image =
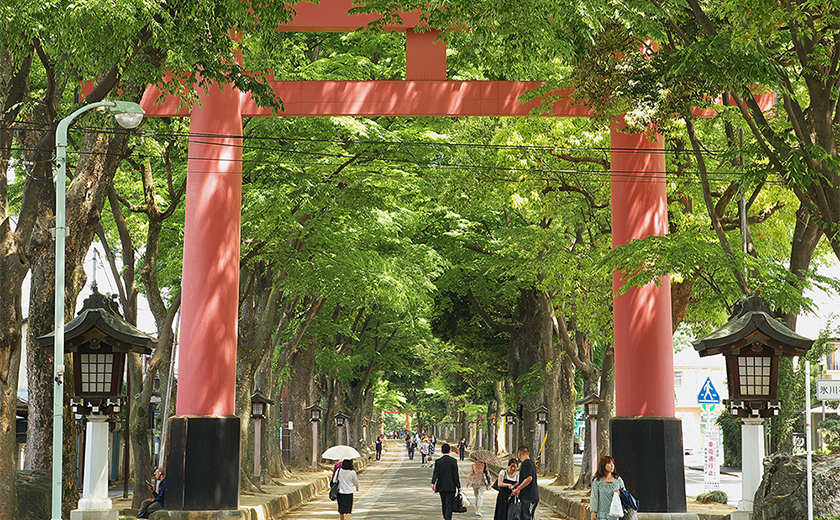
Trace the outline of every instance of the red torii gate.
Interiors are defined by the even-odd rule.
[[[380,434],[384,435],[384,420],[385,414],[405,414],[405,430],[407,433],[410,429],[410,414],[416,414],[416,412],[407,411],[403,412],[395,410],[393,411],[386,411],[382,410],[381,413],[382,421],[380,424]]]
[[[403,24],[388,29],[406,33],[406,81],[274,81],[270,82],[287,109],[281,115],[256,106],[250,95],[227,85],[199,93],[200,105],[189,108],[179,107],[179,99],[160,99],[160,92],[150,88],[141,103],[149,117],[190,116],[190,133],[202,136],[190,144],[186,203],[181,344],[179,351],[179,388],[176,414],[185,421],[180,430],[173,425],[174,459],[170,457],[169,481],[171,489],[166,509],[236,509],[238,505],[238,477],[189,468],[190,445],[206,448],[208,443],[225,435],[192,437],[190,431],[201,432],[199,419],[208,419],[211,431],[219,425],[211,419],[234,414],[241,195],[242,117],[270,116],[527,116],[538,101],[522,104],[518,98],[541,82],[446,81],[446,48],[443,42],[433,42],[439,32],[414,32],[419,15],[407,15]],[[665,277],[658,283],[632,289],[614,299],[617,419],[612,426],[615,439],[640,456],[621,468],[626,480],[635,471],[647,479],[639,497],[648,511],[685,511],[680,425],[675,416],[669,279]],[[619,132],[621,120],[611,125],[611,190],[613,247],[638,238],[668,233],[663,139]],[[280,29],[290,31],[350,32],[375,19],[373,15],[347,16],[352,0],[322,0],[320,4],[296,4],[297,18]],[[552,105],[554,117],[588,117],[587,108],[569,104],[563,99]],[[203,496],[192,501],[187,487],[216,489],[216,500]],[[623,285],[617,274],[613,280],[614,291]],[[217,453],[231,452],[216,442]],[[169,501],[182,492],[180,501]]]

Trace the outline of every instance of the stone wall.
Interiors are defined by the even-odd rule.
[[[762,481],[755,495],[753,520],[801,520],[807,518],[807,498],[806,459],[805,455],[793,456],[787,453],[776,453],[764,458],[764,472]],[[840,515],[840,455],[812,455],[814,518],[823,518],[833,515]]]

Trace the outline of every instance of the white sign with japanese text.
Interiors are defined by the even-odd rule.
[[[705,430],[704,435],[704,439],[703,450],[705,463],[704,468],[704,489],[706,492],[720,489],[720,430],[710,428]]]
[[[817,399],[825,401],[828,400],[840,400],[840,380],[817,380],[816,383]]]

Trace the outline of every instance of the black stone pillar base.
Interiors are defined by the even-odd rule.
[[[165,509],[181,511],[220,511],[239,510],[240,450],[240,419],[235,416],[175,416],[170,419],[170,436],[166,467],[166,492]]]
[[[681,421],[672,417],[616,417],[611,422],[611,444],[613,457],[616,461],[616,469],[624,481],[626,487],[640,502],[640,512],[659,512],[682,513],[687,511]]]

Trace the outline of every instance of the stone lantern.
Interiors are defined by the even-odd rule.
[[[814,341],[800,336],[775,319],[769,306],[758,294],[743,299],[734,306],[729,320],[724,326],[693,344],[701,357],[723,353],[726,359],[729,399],[723,401],[730,414],[742,418],[742,498],[738,505],[739,512],[743,510],[745,519],[751,513],[754,495],[761,481],[764,453],[764,418],[777,415],[781,404],[777,397],[779,358],[784,357],[803,356],[813,346]]]
[[[514,410],[510,410],[501,416],[505,417],[506,428],[506,432],[508,448],[508,453],[512,454],[515,447],[513,441],[513,426],[515,425],[518,415]]]
[[[261,483],[262,432],[261,423],[263,419],[267,417],[267,410],[268,406],[274,404],[274,401],[264,396],[257,390],[251,397],[251,416],[254,420],[255,425],[254,434],[254,475],[253,480],[256,485],[260,485]]]
[[[313,470],[317,467],[319,450],[318,449],[318,423],[321,421],[323,413],[327,410],[315,403],[312,404],[304,409],[310,413],[310,421],[312,424],[312,453],[311,466]]]
[[[590,435],[589,443],[590,447],[590,459],[592,476],[597,470],[598,453],[597,446],[597,420],[599,411],[600,399],[598,395],[594,393],[581,400],[576,401],[576,405],[584,406],[584,410],[589,420],[589,424],[588,428]]]
[[[126,354],[131,353],[150,354],[157,341],[124,320],[115,301],[99,293],[94,285],[93,294],[84,301],[83,307],[76,317],[64,326],[64,352],[71,355],[73,371],[73,396],[71,404],[75,413],[87,416],[85,466],[82,497],[79,501],[79,509],[71,512],[71,518],[117,518],[116,510],[112,510],[112,502],[108,495],[108,416],[119,412],[122,405],[121,397]],[[55,343],[54,332],[37,338],[41,348],[53,348]]]

